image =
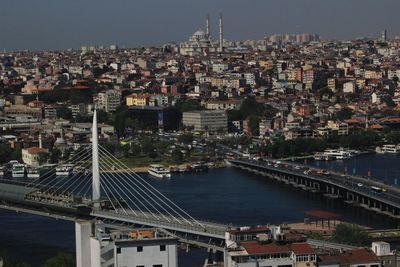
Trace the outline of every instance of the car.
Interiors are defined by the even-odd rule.
[[[296,165],[294,168],[294,169],[299,170],[301,169],[301,167]]]
[[[359,187],[363,187],[363,184],[362,183],[358,183],[357,186]]]

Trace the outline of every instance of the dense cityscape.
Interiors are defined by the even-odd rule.
[[[233,41],[225,38],[226,26],[221,13],[218,19],[218,36],[213,37],[209,15],[203,25],[182,43],[168,43],[159,47],[126,48],[116,45],[106,46],[87,45],[80,48],[56,51],[30,51],[0,52],[0,197],[2,209],[75,221],[75,255],[63,251],[49,259],[42,259],[40,264],[30,262],[1,243],[0,266],[156,267],[199,266],[251,267],[326,266],[389,267],[398,265],[400,233],[397,229],[400,216],[400,189],[395,175],[379,176],[376,165],[364,166],[362,174],[346,162],[356,158],[400,154],[400,38],[393,37],[384,29],[374,37],[345,40],[327,40],[314,33],[270,35],[260,40]],[[303,191],[322,197],[314,201],[335,201],[377,217],[376,221],[385,221],[390,227],[377,227],[341,218],[339,209],[325,208],[304,210],[304,221],[285,222],[283,218],[274,218],[279,224],[266,224],[234,222],[227,226],[194,219],[188,209],[182,210],[175,202],[173,189],[159,190],[156,183],[207,173],[217,179],[219,169],[232,169],[250,180],[257,176],[283,187],[289,186],[292,195]],[[188,258],[187,254],[199,250],[208,251],[199,259]],[[345,162],[334,169],[328,168],[329,164],[338,161]]]

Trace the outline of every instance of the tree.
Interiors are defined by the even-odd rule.
[[[193,139],[193,134],[187,133],[189,134],[183,134],[181,135],[177,138],[178,142],[186,144],[188,144],[192,143]]]
[[[107,112],[105,110],[101,109],[97,111],[97,112],[98,123],[107,123],[109,120],[109,116]]]
[[[12,150],[9,145],[5,144],[0,144],[0,164],[3,164],[9,162],[11,160],[11,156]]]
[[[177,148],[173,150],[171,156],[173,160],[176,164],[181,164],[183,161],[183,154],[180,149]]]
[[[339,243],[347,244],[357,246],[365,246],[369,244],[370,243],[370,239],[366,231],[361,227],[357,225],[344,223],[341,223],[336,226],[336,229],[332,236],[332,240]]]
[[[345,119],[350,119],[352,117],[353,113],[353,111],[349,108],[346,107],[342,109],[336,113],[337,118],[342,121],[347,120]]]
[[[260,121],[259,117],[255,115],[251,115],[248,119],[248,125],[253,136],[259,136],[260,134],[259,129],[259,125]]]
[[[49,154],[45,152],[43,152],[39,154],[39,156],[38,161],[39,165],[43,165],[43,164],[47,163],[47,162],[49,158]]]
[[[11,158],[12,160],[16,160],[20,162],[22,161],[22,149],[18,147],[14,149],[11,154]]]
[[[42,267],[75,267],[76,265],[75,263],[75,259],[72,255],[64,253],[58,253],[57,255],[52,258],[48,259],[43,265]]]
[[[62,153],[59,149],[55,148],[51,151],[50,158],[50,163],[54,164],[59,162],[59,161],[61,157]]]
[[[3,267],[30,267],[30,265],[21,261],[13,256],[12,256],[6,251],[1,251],[0,254],[0,265]]]

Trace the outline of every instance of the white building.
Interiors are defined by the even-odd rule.
[[[287,242],[275,242],[285,235],[281,230],[281,227],[277,227],[273,226],[270,228],[262,227],[244,227],[237,229],[232,229],[226,232],[226,242],[227,246],[225,256],[226,267],[275,267],[288,266],[292,267],[296,266],[301,267],[305,266],[314,267],[317,265],[317,256],[315,250],[308,244],[304,242],[293,242],[294,240]]]
[[[25,164],[30,166],[37,167],[40,165],[40,155],[44,153],[48,153],[48,149],[43,148],[39,147],[32,147],[28,148],[22,149],[22,160]]]
[[[356,88],[355,82],[351,81],[352,82],[347,82],[343,84],[343,92],[346,93],[354,93]]]
[[[98,109],[103,109],[107,112],[112,112],[114,111],[120,106],[121,102],[121,92],[117,90],[107,90],[106,92],[98,94],[96,99],[95,100]]]
[[[76,227],[77,267],[149,267],[178,267],[178,239],[158,229],[136,229],[123,231],[106,229],[104,225],[98,224],[93,227],[97,228],[94,230],[90,222],[77,222]]]
[[[207,110],[205,111],[192,111],[183,113],[183,126],[193,127],[195,131],[211,133],[223,132],[227,132],[228,122],[226,112],[222,111]]]

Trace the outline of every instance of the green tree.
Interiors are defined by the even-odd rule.
[[[61,157],[62,153],[59,149],[55,148],[51,151],[50,158],[50,163],[54,164],[58,163]]]
[[[189,133],[187,134],[183,134],[181,135],[177,138],[178,142],[186,144],[188,144],[192,143],[193,139],[193,134],[189,134]]]
[[[336,113],[337,118],[342,121],[347,120],[345,119],[350,119],[352,117],[353,113],[352,109],[346,107],[342,109]]]
[[[58,253],[57,255],[49,259],[44,263],[42,267],[74,267],[76,266],[75,262],[75,258],[72,255],[64,253]]]
[[[14,149],[11,154],[11,158],[12,160],[16,160],[20,162],[22,161],[22,149],[18,147]]]
[[[259,127],[260,119],[259,117],[255,115],[251,115],[248,119],[248,125],[253,136],[259,136],[260,132],[259,131]]]
[[[49,153],[43,152],[39,154],[39,156],[38,161],[39,165],[43,165],[43,164],[47,163],[47,162],[49,158]]]
[[[171,156],[175,164],[181,164],[183,161],[183,154],[180,149],[177,148],[173,150]]]
[[[344,223],[341,223],[336,226],[336,229],[332,236],[332,240],[339,243],[347,244],[357,246],[365,246],[370,244],[370,239],[366,231],[361,227],[357,225]]]
[[[0,251],[0,263],[2,260],[2,267],[30,267],[30,265],[26,263],[25,263],[11,255],[6,251]]]
[[[0,144],[0,163],[3,164],[9,162],[11,160],[11,156],[12,150],[10,146],[6,144]]]

